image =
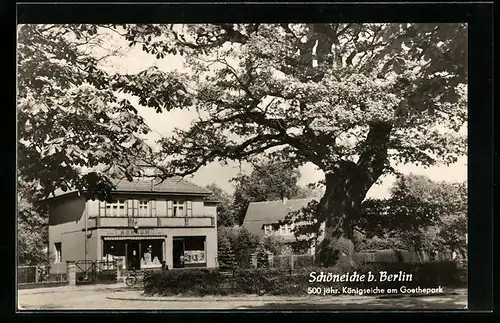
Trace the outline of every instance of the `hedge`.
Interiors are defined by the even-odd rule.
[[[466,287],[466,267],[450,261],[441,262],[417,264],[401,263],[377,263],[367,264],[360,268],[355,269],[359,274],[371,272],[378,276],[380,271],[396,274],[400,271],[412,275],[412,281],[392,282],[309,282],[311,272],[323,273],[342,274],[347,271],[338,267],[330,268],[303,268],[293,272],[276,269],[249,269],[239,270],[234,273],[234,277],[229,277],[217,269],[197,269],[175,270],[146,273],[144,280],[145,295],[194,295],[198,296],[211,295],[239,295],[243,294],[294,295],[306,295],[308,287],[331,287],[340,288],[345,286],[352,287],[365,288],[378,286],[380,288],[398,288],[402,286],[413,287],[420,286],[424,288],[441,286],[446,287]]]
[[[105,271],[93,272],[91,271],[87,273],[87,280],[85,280],[85,276],[86,276],[84,272],[78,272],[76,275],[76,283],[79,284],[87,284],[95,282],[102,283],[116,283],[117,279],[117,274],[115,270],[103,270]]]

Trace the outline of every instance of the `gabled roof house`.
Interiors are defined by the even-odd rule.
[[[49,210],[49,250],[55,255],[51,269],[55,272],[65,270],[67,262],[90,261],[109,259],[119,259],[127,269],[138,269],[160,267],[163,263],[171,268],[194,267],[217,267],[217,236],[216,209],[217,201],[211,198],[212,192],[179,177],[173,177],[160,182],[147,179],[136,179],[131,182],[127,180],[114,181],[116,188],[112,193],[113,202],[87,200],[75,191],[64,192],[60,191],[53,197],[47,199]]]
[[[289,212],[300,210],[301,208],[306,207],[313,198],[307,198],[303,199],[287,199],[270,201],[256,202],[249,203],[242,226],[252,233],[259,236],[272,236],[279,237],[285,244],[289,244],[298,240],[301,240],[301,237],[296,238],[293,231],[294,224],[288,224],[280,225],[280,221],[284,220],[286,216]],[[313,245],[308,252],[313,254],[315,250]]]

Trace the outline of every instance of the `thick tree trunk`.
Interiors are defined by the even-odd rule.
[[[325,194],[320,201],[320,206],[318,210],[320,218],[325,221],[325,228],[324,237],[320,244],[318,249],[317,258],[320,264],[326,266],[330,266],[336,263],[340,260],[345,260],[346,263],[352,265],[352,261],[354,250],[354,246],[352,241],[355,222],[359,213],[361,203],[366,193],[363,188],[365,186],[354,179],[356,177],[355,164],[345,164],[338,172],[326,175],[326,189]]]
[[[391,126],[386,124],[373,124],[370,129],[357,163],[346,161],[340,162],[332,173],[326,173],[326,192],[320,201],[317,216],[320,221],[325,221],[325,228],[324,237],[318,247],[316,257],[318,264],[324,266],[331,266],[340,262],[341,265],[353,266],[354,245],[352,239],[355,225],[360,215],[361,204],[370,188],[383,173],[387,164],[387,147]]]

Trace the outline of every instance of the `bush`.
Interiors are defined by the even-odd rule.
[[[257,263],[257,267],[260,268],[268,268],[269,266],[269,256],[264,246],[261,243],[257,249],[256,257]]]
[[[235,264],[235,257],[229,238],[223,236],[219,239],[218,248],[218,253],[219,265],[222,266],[229,267],[233,267]]]
[[[241,268],[251,268],[251,259],[252,255],[257,247],[259,243],[259,238],[255,235],[249,232],[244,228],[238,228],[218,227],[218,239],[219,243],[226,239],[229,241],[231,250],[234,253],[235,265]]]
[[[116,270],[103,270],[105,271],[100,271],[96,273],[96,280],[99,282],[116,282],[117,280],[117,275]]]
[[[169,295],[186,294],[200,295],[201,296],[209,294],[217,294],[219,290],[219,286],[223,283],[225,278],[218,270],[208,269],[184,269],[182,270],[172,270],[160,272],[150,272],[145,275],[144,280],[144,284],[145,292],[149,294]]]
[[[95,282],[100,283],[115,283],[117,280],[117,274],[115,270],[102,270],[104,271],[100,271],[96,272],[90,271],[86,274],[85,272],[77,272],[76,275],[76,279],[78,284],[87,284]]]

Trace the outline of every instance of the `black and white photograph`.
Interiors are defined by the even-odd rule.
[[[17,24],[17,311],[70,310],[414,310],[466,310],[468,304],[468,23],[444,23],[387,22],[249,23],[221,23]]]

